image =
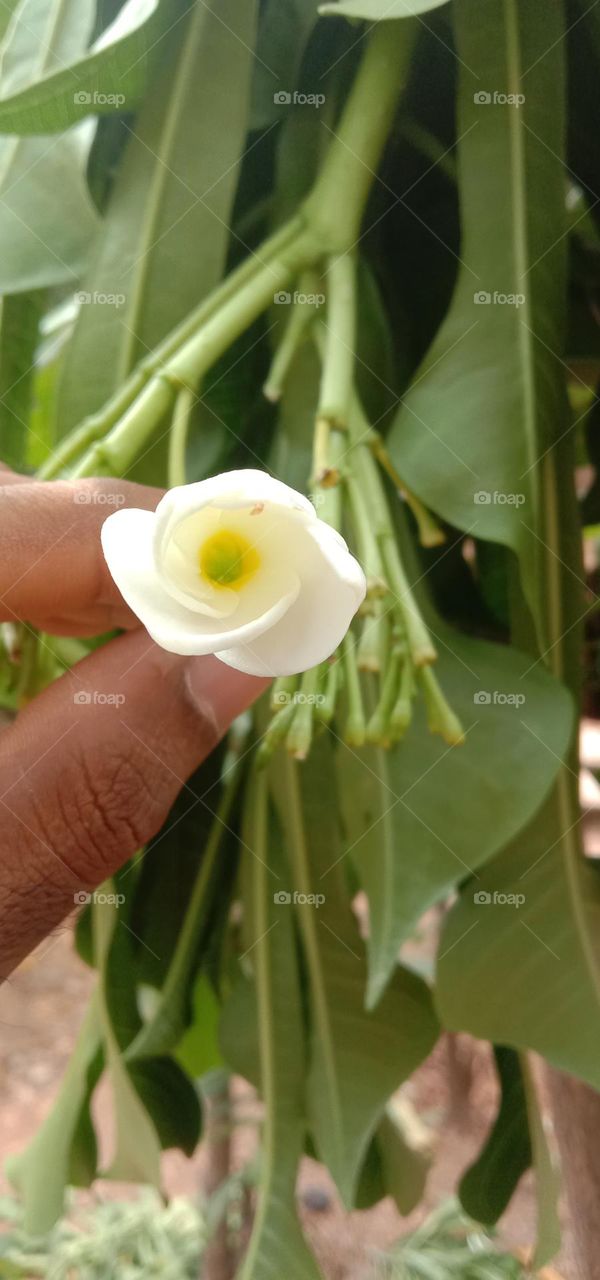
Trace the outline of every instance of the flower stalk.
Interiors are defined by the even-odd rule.
[[[366,737],[366,728],[364,707],[360,679],[356,659],[356,644],[350,631],[344,639],[342,648],[348,701],[348,713],[344,733],[344,740],[347,745],[356,748],[364,745]]]
[[[247,259],[138,366],[107,405],[71,432],[40,473],[46,479],[73,467],[72,476],[81,477],[104,472],[119,474],[128,468],[172,406],[180,389],[196,390],[208,369],[242,332],[267,308],[275,294],[308,267],[319,266],[325,259],[349,253],[357,237],[371,183],[376,172],[404,82],[412,45],[412,24],[389,21],[376,24],[333,141],[312,190],[298,213]]]
[[[278,402],[281,397],[287,376],[299,348],[306,337],[308,329],[314,319],[315,305],[309,299],[317,294],[319,279],[314,271],[303,273],[299,281],[299,296],[294,301],[289,319],[281,341],[276,349],[266,381],[263,387],[263,394],[272,404]]]

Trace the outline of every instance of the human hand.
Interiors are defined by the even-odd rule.
[[[24,622],[57,635],[88,636],[119,627],[128,632],[94,652],[35,698],[0,735],[0,978],[4,976],[72,910],[76,892],[94,889],[159,830],[181,786],[220,740],[234,718],[255,700],[269,681],[241,674],[212,657],[182,658],[156,647],[125,605],[106,568],[100,545],[100,527],[110,511],[123,504],[154,510],[162,491],[118,480],[36,482],[1,469],[0,474],[0,622]]]

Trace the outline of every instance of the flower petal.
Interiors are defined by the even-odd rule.
[[[282,576],[274,576],[269,589],[269,604],[263,596],[259,613],[236,627],[225,620],[195,613],[175,599],[165,588],[156,570],[153,545],[155,524],[155,513],[126,508],[113,513],[104,523],[101,534],[103,550],[110,571],[126,602],[139,618],[155,641],[167,650],[184,655],[212,653],[226,645],[250,642],[277,623],[294,602],[300,589],[300,579],[291,567],[283,581]]]
[[[172,488],[164,496],[156,508],[155,545],[159,560],[166,540],[170,538],[176,526],[189,516],[196,515],[209,505],[225,510],[232,510],[269,504],[293,510],[310,522],[316,521],[315,509],[310,501],[292,488],[265,472],[248,468],[223,473],[192,484]]]
[[[299,596],[278,622],[251,641],[222,650],[216,650],[216,656],[229,665],[248,674],[267,676],[291,675],[308,669],[329,657],[343,638],[366,593],[366,581],[363,571],[339,534],[323,521],[317,521],[306,529],[300,568],[302,583]]]

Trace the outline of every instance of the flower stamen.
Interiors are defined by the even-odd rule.
[[[228,530],[219,530],[205,539],[199,551],[199,563],[200,575],[214,587],[239,590],[253,577],[260,567],[260,558],[254,546],[239,533]]]

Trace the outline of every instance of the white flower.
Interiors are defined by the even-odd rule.
[[[366,593],[365,576],[340,534],[318,518],[309,499],[262,471],[248,469],[223,473],[212,478],[168,491],[154,513],[138,509],[121,509],[111,514],[102,527],[102,546],[111,573],[125,600],[157,643],[167,650],[184,655],[214,654],[230,666],[250,674],[268,676],[294,674],[314,666],[331,655],[346,632]]]

